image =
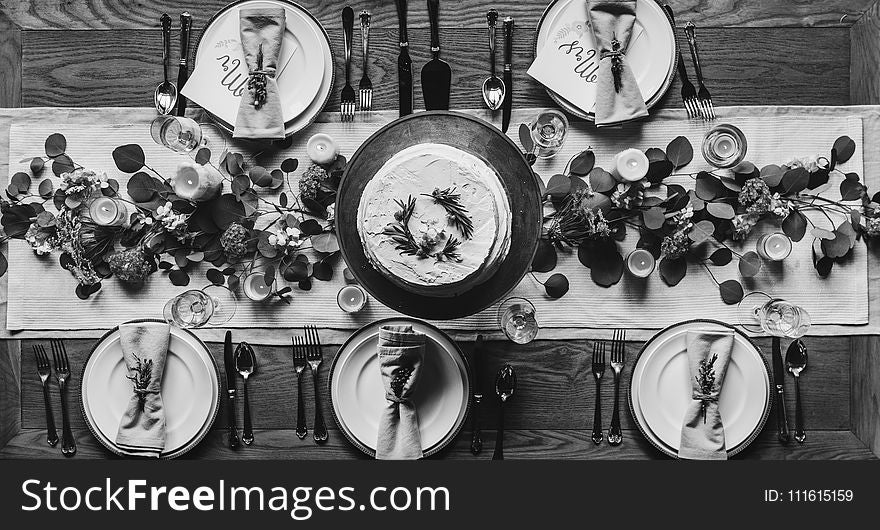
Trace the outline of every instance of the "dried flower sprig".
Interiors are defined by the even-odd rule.
[[[399,367],[394,370],[391,382],[390,383],[391,388],[395,395],[399,398],[401,397],[405,386],[413,372],[413,367]]]
[[[146,395],[149,391],[148,388],[151,382],[152,378],[153,361],[150,359],[144,361],[135,354],[136,365],[133,367],[129,366],[128,369],[136,375],[127,375],[126,377],[131,380],[134,387],[134,393],[138,396],[139,404],[141,411],[145,407]]]
[[[717,354],[712,354],[712,357],[701,360],[699,364],[699,373],[695,377],[700,387],[700,391],[703,397],[701,400],[701,407],[704,423],[706,423],[706,415],[707,403],[712,400],[709,397],[714,391],[716,375],[714,365],[717,359]]]
[[[474,231],[473,220],[469,217],[467,209],[461,204],[461,194],[456,193],[456,188],[452,187],[441,190],[437,188],[430,194],[422,194],[432,198],[445,209],[451,223],[461,234],[466,239],[471,239]]]

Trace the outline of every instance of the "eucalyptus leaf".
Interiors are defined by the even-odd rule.
[[[671,175],[674,169],[673,163],[667,160],[650,162],[646,178],[647,181],[652,184],[658,184]]]
[[[840,164],[847,162],[854,154],[856,146],[855,142],[849,136],[841,136],[834,142],[833,147],[836,153],[836,162]]]
[[[669,143],[666,149],[666,155],[668,160],[673,164],[675,168],[680,168],[689,164],[693,159],[693,147],[690,141],[685,136],[678,136]]]
[[[212,284],[220,286],[224,285],[226,282],[226,278],[223,273],[219,269],[212,268],[206,271],[206,277]]]
[[[128,144],[118,147],[113,151],[112,156],[117,167],[121,171],[125,173],[134,173],[142,169],[145,164],[145,155],[142,147],[137,144]]]
[[[694,224],[694,225],[688,235],[693,243],[698,244],[710,239],[713,235],[715,230],[715,226],[713,222],[707,219],[704,219]]]
[[[45,150],[47,157],[54,158],[66,152],[67,145],[65,137],[59,133],[55,133],[46,138],[45,145]]]
[[[547,183],[546,195],[548,195],[554,199],[559,200],[565,197],[570,192],[571,186],[571,180],[567,176],[560,174],[554,174]]]
[[[664,209],[656,206],[650,208],[642,213],[643,221],[645,227],[651,230],[656,230],[661,229],[666,219]]]
[[[340,249],[336,234],[332,232],[325,232],[320,234],[314,235],[311,238],[312,246],[317,252],[326,253],[333,253],[339,251]]]
[[[157,190],[157,185],[154,178],[144,172],[136,172],[129,180],[127,184],[127,192],[133,201],[140,203],[144,203],[150,201],[156,196]]]
[[[745,277],[752,277],[758,274],[762,265],[762,261],[759,255],[753,251],[749,251],[741,256],[739,260],[739,270],[741,275]]]
[[[11,177],[10,182],[11,186],[17,189],[19,193],[23,194],[28,192],[31,184],[31,178],[28,174],[21,172],[17,172]]]
[[[534,149],[534,141],[531,136],[530,128],[527,124],[523,123],[519,125],[518,134],[521,143],[525,152],[528,153],[532,152]]]
[[[593,248],[593,254],[590,260],[591,279],[598,285],[605,287],[609,287],[619,282],[622,276],[624,269],[624,262],[616,243],[611,241],[607,242],[598,242]]]
[[[617,182],[611,174],[603,169],[596,167],[589,174],[589,182],[591,187],[595,192],[602,193],[610,192],[616,186]]]
[[[551,271],[557,266],[557,254],[555,246],[544,238],[538,241],[538,247],[532,262],[532,270],[536,272],[546,273]]]
[[[645,154],[649,161],[648,163],[658,161],[667,160],[666,153],[662,150],[658,148],[650,148],[645,151]]]
[[[687,261],[683,258],[672,259],[665,257],[659,262],[659,268],[660,276],[667,285],[672,286],[676,285],[685,277],[687,270]]]
[[[209,164],[211,157],[211,152],[208,148],[202,147],[197,152],[195,158],[195,162],[201,165]]]
[[[730,263],[733,255],[731,250],[727,248],[719,248],[712,253],[709,257],[709,259],[714,265],[719,266],[724,266]]]
[[[725,304],[730,305],[738,304],[744,297],[743,287],[737,280],[727,280],[718,285],[721,297]]]
[[[570,173],[577,176],[586,176],[592,171],[595,165],[595,155],[592,150],[588,149],[578,154],[571,162],[569,168]]]
[[[734,218],[735,214],[734,208],[730,204],[722,202],[710,202],[706,204],[706,211],[711,215],[719,219],[730,220]]]
[[[556,273],[549,277],[544,283],[545,290],[548,296],[555,299],[561,298],[563,296],[569,291],[569,282],[566,276],[560,273]]]
[[[55,175],[59,177],[65,173],[69,173],[73,171],[75,167],[73,161],[67,154],[61,154],[54,158],[52,165],[52,170]]]
[[[29,167],[32,174],[37,175],[43,170],[45,166],[45,162],[42,158],[38,157],[34,157],[30,162]]]
[[[785,172],[780,185],[781,187],[782,193],[786,195],[798,193],[806,189],[809,184],[809,173],[804,167],[796,167]]]
[[[187,286],[190,281],[190,277],[185,271],[181,270],[173,270],[169,272],[169,278],[172,284],[176,286]]]
[[[295,171],[298,167],[298,159],[292,158],[287,158],[282,162],[280,166],[281,170],[287,173],[291,173]]]
[[[865,187],[857,180],[845,179],[840,183],[840,192],[842,200],[847,201],[852,201],[861,199],[865,191]]]
[[[780,166],[771,164],[763,167],[760,171],[760,175],[767,185],[772,188],[777,186],[781,183],[784,172]]]
[[[694,191],[697,197],[707,202],[725,196],[727,192],[723,183],[716,177],[706,172],[700,172],[696,179]]]
[[[782,226],[783,231],[793,242],[799,242],[805,236],[807,225],[807,218],[798,210],[794,208],[784,220],[783,219]]]

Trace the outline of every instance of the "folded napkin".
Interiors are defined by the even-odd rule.
[[[160,392],[170,335],[170,327],[167,323],[145,322],[119,325],[120,339],[124,361],[128,367],[127,378],[132,382],[132,392],[126,411],[121,419],[116,439],[116,443],[121,452],[131,456],[158,457],[164,448],[166,423],[163,404]]]
[[[692,400],[684,416],[680,446],[678,456],[684,459],[717,460],[727,460],[727,454],[724,429],[718,405],[718,400],[730,359],[733,343],[733,331],[719,331],[699,330],[687,332],[687,352],[689,360],[692,388]]]
[[[646,105],[635,77],[626,59],[625,53],[629,45],[636,17],[636,0],[587,0],[591,26],[600,59],[597,72],[597,88],[595,112],[595,122],[597,126],[616,124],[649,115]]]
[[[240,9],[240,27],[241,41],[249,74],[247,89],[243,94],[234,129],[234,138],[273,139],[284,138],[285,130],[278,87],[276,79],[276,69],[286,22],[284,8]]]
[[[380,419],[376,455],[377,459],[393,460],[416,459],[423,457],[417,411],[410,398],[417,383],[424,357],[426,335],[414,331],[410,325],[398,326],[389,326],[381,327],[379,334],[378,355],[387,404]]]

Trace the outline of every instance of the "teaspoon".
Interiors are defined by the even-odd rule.
[[[170,51],[171,27],[171,17],[164,12],[160,19],[162,27],[163,47],[163,67],[164,81],[157,86],[154,96],[155,107],[160,114],[167,115],[171,113],[175,106],[178,98],[178,93],[176,85],[168,80],[168,71]]]
[[[499,371],[496,377],[495,386],[496,394],[500,397],[499,412],[498,432],[497,430],[495,449],[492,460],[503,460],[504,414],[504,406],[507,400],[512,397],[516,387],[516,374],[510,364],[505,364]]]
[[[498,110],[503,103],[506,89],[503,80],[498,77],[495,72],[495,53],[496,25],[498,14],[496,10],[490,9],[487,14],[489,33],[490,67],[491,75],[484,82],[482,86],[482,94],[485,102],[488,108],[493,111]]]

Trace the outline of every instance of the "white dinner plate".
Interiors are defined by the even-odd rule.
[[[468,366],[459,349],[447,335],[435,327],[421,321],[405,318],[395,318],[372,323],[355,332],[340,349],[332,364],[329,378],[330,394],[334,416],[341,429],[355,446],[371,456],[375,456],[380,415],[386,404],[385,393],[381,377],[377,352],[379,329],[385,325],[411,325],[414,330],[427,336],[424,365],[413,398],[417,410],[423,451],[426,457],[436,453],[453,440],[462,427],[469,407],[471,391]]]
[[[733,329],[719,322],[698,320],[678,324],[664,330],[646,343],[633,369],[631,389],[631,402],[634,418],[650,441],[668,454],[676,456],[680,443],[682,422],[691,396],[690,370],[688,361],[686,340],[688,331]],[[731,358],[719,399],[719,408],[724,426],[726,443],[729,454],[736,454],[747,446],[763,426],[769,412],[771,400],[770,378],[766,363],[755,345],[743,334],[736,330]]]
[[[673,26],[660,4],[654,0],[637,0],[635,25],[642,31],[630,44],[626,54],[629,63],[635,75],[646,104],[649,109],[665,94],[673,80],[678,54],[678,50]],[[574,20],[585,21],[589,19],[587,3],[581,0],[555,0],[545,11],[537,27],[535,56],[565,23]],[[594,120],[593,109],[581,109],[548,88],[547,92],[559,105],[569,112],[584,119]]]
[[[161,458],[174,458],[186,452],[200,442],[211,426],[217,414],[219,402],[219,373],[213,358],[204,344],[190,332],[172,326],[161,390],[166,419],[166,445]],[[115,441],[119,425],[132,394],[132,384],[126,377],[127,371],[123,358],[118,327],[98,341],[84,366],[82,378],[82,404],[84,419],[97,439],[108,449],[119,454]]]
[[[328,36],[318,21],[301,6],[286,0],[241,0],[227,6],[212,17],[200,38],[195,57],[195,64],[209,56],[210,51],[204,43],[215,42],[218,37],[215,32],[220,31],[228,17],[238,18],[241,8],[284,8],[286,15],[286,29],[283,43],[296,46],[296,51],[287,63],[279,66],[280,71],[277,78],[282,107],[285,118],[285,135],[289,136],[309,125],[323,108],[331,92],[334,75],[334,62]],[[232,132],[233,126],[214,116],[215,120],[225,129]]]

